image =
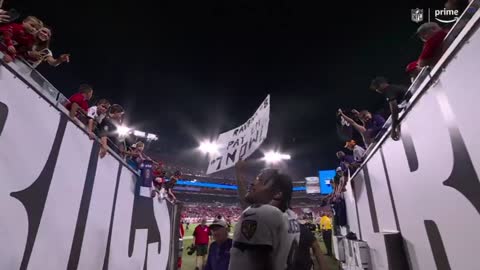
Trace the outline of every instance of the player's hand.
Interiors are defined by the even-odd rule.
[[[356,115],[357,115],[361,114],[355,109],[352,109],[351,112]]]
[[[16,50],[14,46],[8,46],[7,49],[8,52],[12,54],[16,54]]]

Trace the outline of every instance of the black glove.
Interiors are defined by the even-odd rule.
[[[193,244],[191,244],[187,249],[187,254],[189,255],[193,255],[193,252],[194,254],[196,250],[196,246]]]

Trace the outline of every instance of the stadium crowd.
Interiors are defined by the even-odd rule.
[[[237,202],[236,204],[229,203],[220,203],[218,202],[213,204],[206,202],[204,203],[185,203],[182,213],[182,220],[190,221],[188,223],[200,223],[201,219],[213,220],[219,216],[230,219],[236,222],[240,216],[242,211]],[[299,217],[303,217],[308,214],[312,219],[317,219],[325,213],[331,214],[330,207],[297,207],[293,206],[292,209]]]
[[[45,25],[43,21],[34,16],[28,16],[20,23],[15,22],[20,16],[16,10],[12,9],[8,11],[0,9],[0,33],[2,37],[1,51],[5,53],[2,60],[8,63],[13,61],[19,57],[24,59],[34,68],[45,62],[53,66],[57,66],[61,64],[70,62],[70,54],[61,54],[58,58],[54,58],[52,51],[50,49],[50,43],[52,36],[52,30],[49,26]]]
[[[181,174],[178,169],[163,166],[162,162],[155,161],[144,153],[145,143],[133,134],[122,134],[121,130],[125,112],[122,106],[118,104],[112,104],[108,99],[99,99],[93,107],[88,105],[92,99],[94,91],[93,87],[87,84],[83,84],[78,87],[78,92],[72,95],[63,105],[68,111],[71,119],[85,129],[90,139],[99,141],[101,146],[99,152],[100,158],[105,158],[109,148],[122,158],[135,170],[140,172],[140,167],[147,161],[153,164],[154,184],[152,188],[151,196],[159,196],[173,201],[177,200],[172,190]],[[7,64],[16,61],[20,61],[28,66],[33,70],[43,63],[47,63],[54,66],[70,62],[70,54],[63,54],[55,58],[50,48],[50,43],[52,36],[52,29],[40,19],[34,16],[28,16],[20,22],[20,13],[14,9],[4,10],[0,7],[0,50],[3,54],[2,61]]]
[[[405,109],[412,95],[407,86],[392,84],[386,78],[379,76],[373,79],[369,87],[372,91],[376,91],[384,96],[389,109],[373,113],[367,110],[338,110],[337,115],[343,134],[348,134],[349,139],[345,145],[345,150],[337,152],[339,163],[336,175],[332,182],[336,195],[344,191],[348,176],[353,174],[362,163],[368,151],[390,126],[392,126],[392,138],[398,141],[400,129],[398,122],[399,113]],[[99,99],[94,106],[88,106],[94,91],[92,86],[84,84],[79,87],[78,93],[71,96],[65,106],[70,111],[70,117],[84,124],[91,139],[97,138],[101,141],[100,157],[104,157],[108,153],[107,149],[110,148],[122,157],[135,169],[146,159],[155,165],[155,171],[161,170],[162,163],[154,160],[144,153],[144,143],[133,136],[119,136],[119,128],[122,124],[125,111],[120,104],[111,104],[107,99]],[[46,26],[44,22],[35,16],[28,16],[19,23],[20,15],[15,9],[5,10],[0,9],[0,28],[1,44],[0,49],[3,53],[3,61],[7,63],[19,58],[27,62],[34,68],[45,62],[55,66],[70,62],[70,54],[63,54],[54,59],[52,52],[49,48],[52,35],[51,27]],[[451,25],[440,25],[434,22],[428,22],[417,27],[417,36],[424,44],[423,48],[416,60],[406,65],[406,74],[414,81],[423,68],[434,66],[446,48],[444,42]],[[468,8],[469,0],[448,0],[445,4],[446,9],[458,10],[460,14]],[[202,171],[193,171],[187,167],[181,167],[185,177],[189,180],[193,180],[204,175]],[[230,184],[233,177],[217,177],[214,182],[225,184]],[[385,121],[390,117],[391,121]],[[210,182],[214,178],[209,177]]]
[[[337,116],[338,127],[343,138],[348,138],[344,146],[345,150],[341,150],[336,153],[339,162],[335,176],[331,181],[334,191],[328,198],[329,203],[341,200],[341,193],[345,191],[346,184],[365,160],[368,154],[391,126],[391,136],[393,140],[400,140],[399,113],[407,108],[414,90],[405,85],[391,83],[388,79],[382,76],[378,76],[371,81],[368,88],[384,96],[386,105],[374,113],[367,110],[356,111],[356,109],[348,110],[338,109]],[[420,25],[416,32],[417,37],[423,42],[423,47],[417,59],[406,65],[405,72],[413,84],[416,78],[421,74],[422,70],[428,70],[436,64],[449,45],[447,36],[452,24],[441,25],[435,22],[427,22]],[[479,8],[472,5],[467,11],[469,0],[448,0],[445,4],[445,8],[449,10],[457,10],[460,15],[466,10],[468,15],[472,15]],[[457,23],[466,24],[470,17],[467,17]]]
[[[190,205],[185,205],[182,214],[182,219],[190,222],[191,223],[200,223],[201,219],[213,220],[219,216],[231,219],[231,220],[236,222],[241,214],[241,210],[238,205],[226,205],[220,204],[222,205],[214,204],[216,205],[208,204],[188,204]]]

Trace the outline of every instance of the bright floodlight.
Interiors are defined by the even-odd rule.
[[[265,154],[263,159],[268,163],[275,163],[279,162],[283,160],[290,160],[291,158],[291,156],[287,154],[282,154],[278,152],[271,151],[266,153]]]
[[[120,137],[124,137],[126,136],[130,133],[131,129],[125,126],[118,126],[117,129],[117,133],[118,133]]]
[[[157,141],[158,139],[158,137],[154,134],[149,134],[151,133],[147,134],[146,139],[147,137],[147,140],[153,141]]]
[[[142,131],[134,130],[133,132],[134,136],[139,137],[145,138],[146,137],[146,133]]]
[[[199,147],[199,150],[203,152],[203,153],[210,154],[218,153],[219,149],[219,147],[216,143],[212,142],[204,141],[206,142],[202,142]]]

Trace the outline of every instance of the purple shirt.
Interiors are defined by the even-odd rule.
[[[210,247],[208,254],[207,262],[205,266],[204,270],[228,270],[229,266],[230,256],[230,250],[232,247],[232,239],[227,239],[225,242],[219,245],[217,242],[213,242]]]
[[[384,125],[385,123],[385,119],[381,116],[377,114],[373,114],[375,115],[372,115],[372,119],[365,123],[365,128],[367,129],[367,133],[370,138],[373,139],[377,135]]]
[[[340,159],[340,166],[343,172],[346,173],[348,172],[348,168],[347,163],[350,164],[354,163],[355,161],[353,157],[354,156],[349,155],[345,155],[344,157]]]

